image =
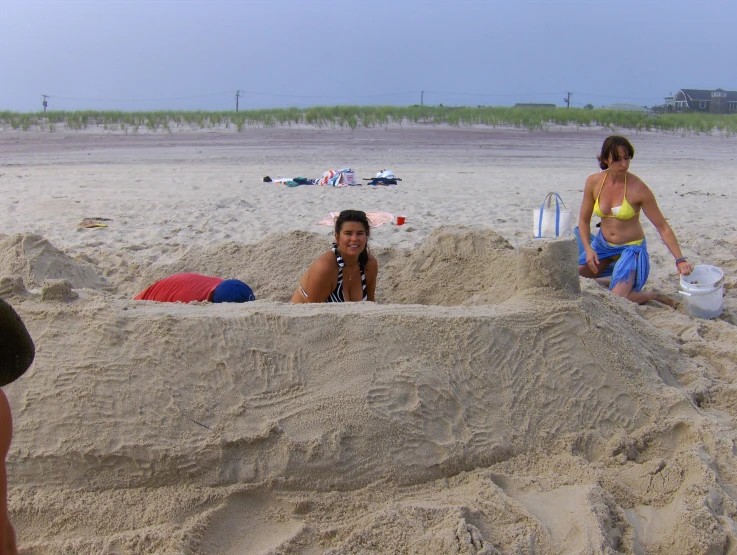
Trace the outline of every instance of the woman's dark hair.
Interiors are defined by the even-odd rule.
[[[370,224],[365,212],[357,210],[344,210],[337,216],[335,223],[335,235],[339,235],[343,225],[346,222],[355,222],[363,224],[366,233],[367,241],[366,247],[359,255],[358,261],[361,268],[365,268],[368,261],[368,239],[370,236]]]
[[[0,386],[4,386],[12,382],[22,375],[30,367],[35,355],[35,346],[22,320],[9,304],[0,298]]]
[[[625,137],[614,135],[607,138],[602,145],[601,152],[597,157],[601,169],[604,170],[608,168],[608,161],[611,154],[612,161],[619,161],[620,157],[618,148],[623,147],[626,154],[630,159],[633,158],[635,153],[634,148],[630,142]]]

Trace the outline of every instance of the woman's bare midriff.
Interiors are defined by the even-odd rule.
[[[604,239],[611,244],[616,245],[620,245],[645,238],[644,231],[639,221],[639,214],[630,220],[623,221],[612,218],[602,219],[601,229]]]

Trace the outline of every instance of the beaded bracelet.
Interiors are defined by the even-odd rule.
[[[682,262],[687,262],[687,258],[683,257],[681,258],[677,258],[675,262],[676,266]]]

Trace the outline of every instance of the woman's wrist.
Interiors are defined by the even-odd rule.
[[[676,266],[683,262],[687,262],[687,258],[683,257],[679,258],[677,258],[675,262]]]

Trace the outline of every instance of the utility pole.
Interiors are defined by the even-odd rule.
[[[567,106],[567,108],[570,108],[570,98],[572,93],[571,92],[567,92],[567,98],[564,98],[563,101],[566,102]]]
[[[421,106],[424,106],[424,91],[422,91],[421,94]]]
[[[47,98],[49,98],[49,95],[42,94],[43,100],[42,104],[43,104],[44,113],[46,113],[48,102],[47,103]]]
[[[241,95],[241,91],[239,90],[237,90],[235,95],[236,105],[236,112],[240,111],[239,110],[239,98]]]

